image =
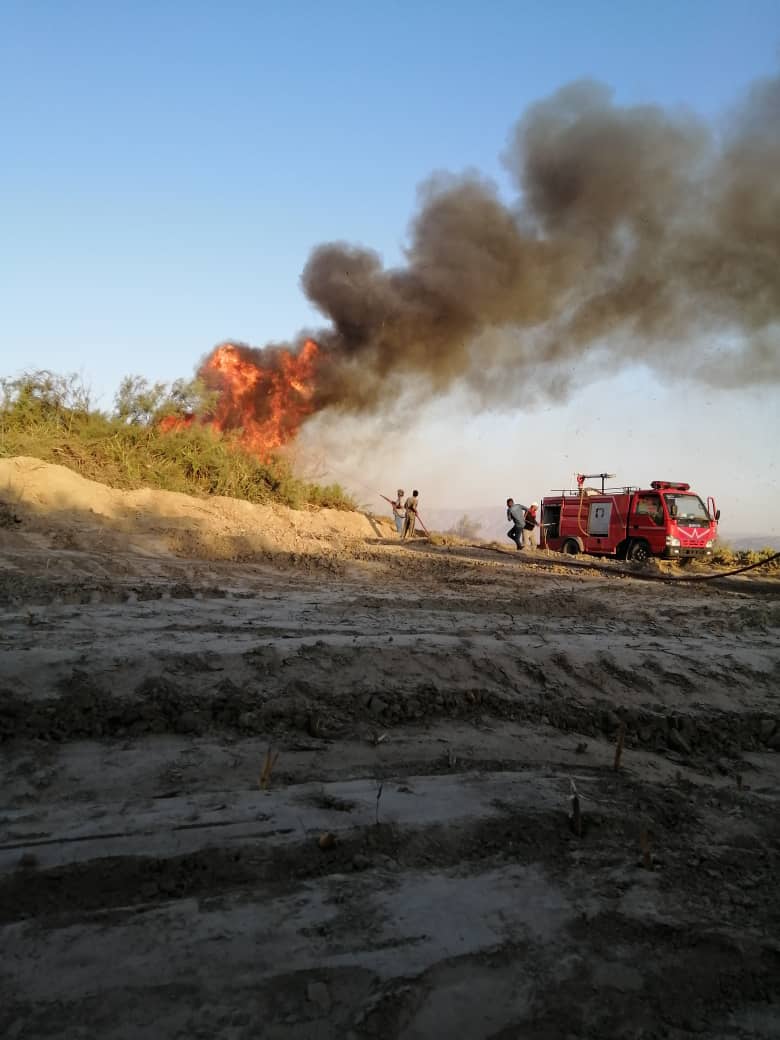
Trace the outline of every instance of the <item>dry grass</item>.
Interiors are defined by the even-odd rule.
[[[266,753],[264,763],[259,780],[259,785],[262,790],[267,790],[270,786],[273,770],[279,756],[279,752],[273,752],[273,748],[269,747]]]
[[[620,769],[626,730],[626,725],[625,720],[621,720],[617,736],[616,748],[614,760],[614,770],[617,771]]]

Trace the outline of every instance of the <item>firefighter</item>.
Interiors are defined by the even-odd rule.
[[[403,505],[403,497],[406,492],[402,489],[398,489],[395,499],[390,500],[392,509],[393,517],[398,535],[401,536],[404,528],[405,513]]]
[[[534,502],[528,508],[525,513],[522,535],[522,542],[523,548],[532,549],[536,548],[536,543],[534,531],[539,525],[537,518],[538,503]]]
[[[524,520],[527,509],[528,508],[518,503],[516,504],[512,498],[507,498],[507,518],[513,525],[507,533],[507,537],[515,543],[518,550],[522,549],[522,542],[521,542]]]
[[[411,497],[407,498],[403,506],[405,513],[405,521],[402,536],[402,540],[414,535],[415,521],[416,522],[419,491],[415,489]]]

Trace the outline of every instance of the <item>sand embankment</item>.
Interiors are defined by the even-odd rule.
[[[237,560],[280,554],[322,554],[353,547],[356,542],[391,534],[389,524],[372,522],[364,513],[326,509],[295,510],[279,505],[261,505],[226,497],[197,498],[185,494],[144,488],[128,491],[109,487],[85,478],[70,469],[25,456],[0,460],[0,500],[24,522],[0,529],[0,548],[28,544],[64,549],[122,551],[228,560]]]

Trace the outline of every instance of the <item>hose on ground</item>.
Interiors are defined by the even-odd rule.
[[[764,566],[780,558],[780,552],[778,552],[763,560],[728,571],[715,574],[683,576],[671,578],[663,578],[663,580],[682,581],[688,582],[699,581],[706,581],[738,574]]]
[[[565,559],[553,560],[548,557],[539,558],[536,562],[553,563],[563,566],[587,567],[615,575],[627,576],[643,580],[664,582],[669,583],[710,581],[738,574],[762,567],[780,558],[780,551],[763,560],[727,571],[703,575],[675,576],[625,569],[617,570],[611,565],[606,565],[593,558],[574,561],[571,557]],[[506,550],[472,544],[468,548],[481,549],[487,549],[506,555]],[[532,557],[528,562],[534,562]]]

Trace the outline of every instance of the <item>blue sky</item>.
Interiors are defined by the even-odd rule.
[[[780,5],[777,0],[656,2],[329,3],[55,2],[0,2],[0,111],[3,151],[0,167],[0,375],[33,367],[82,372],[107,404],[121,376],[131,371],[166,380],[191,373],[200,357],[224,337],[262,344],[318,322],[299,290],[299,275],[311,247],[324,240],[350,240],[374,247],[391,263],[399,259],[419,183],[435,169],[479,168],[508,189],[499,158],[510,128],[528,104],[575,77],[592,76],[611,84],[620,102],[644,101],[686,107],[715,119],[735,103],[751,79],[777,71],[780,48]],[[750,404],[720,402],[738,415],[775,410],[753,397]],[[561,408],[557,427],[573,415]]]

